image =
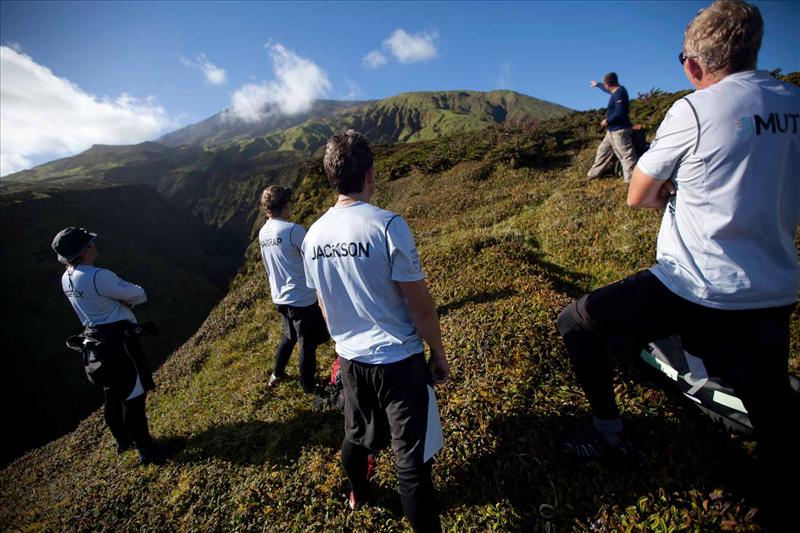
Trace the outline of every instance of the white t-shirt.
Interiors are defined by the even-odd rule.
[[[68,267],[62,277],[62,288],[64,292],[83,325],[89,327],[125,320],[134,323],[138,323],[130,307],[147,302],[147,297],[144,288],[121,279],[115,274],[108,270],[86,265],[79,265],[74,267]]]
[[[84,327],[91,327],[125,320],[137,324],[137,319],[130,308],[148,301],[143,287],[122,280],[111,271],[87,265],[79,265],[74,267],[68,267],[62,277],[62,288]],[[126,399],[129,400],[144,394],[144,389],[137,371],[136,381],[133,389]]]
[[[259,241],[262,260],[268,277],[273,302],[278,305],[290,305],[300,307],[312,305],[317,300],[315,292],[306,285],[301,248],[306,233],[302,226],[283,220],[274,218],[266,221],[259,233]]]
[[[323,303],[331,336],[335,342],[337,353],[344,358],[370,364],[389,364],[423,351],[422,341],[411,318],[409,309],[396,281],[418,281],[424,278],[413,236],[406,222],[398,215],[364,202],[357,202],[346,206],[330,208],[310,229],[303,243],[304,261],[308,286],[317,290]]]
[[[664,213],[657,245],[657,264],[650,270],[676,295],[704,306],[723,309],[748,309],[784,306],[796,302],[800,276],[797,251],[794,242],[800,215],[800,89],[776,80],[764,71],[746,71],[730,75],[712,86],[694,93],[674,103],[659,128],[651,148],[638,161],[639,170],[656,179],[674,181],[677,191]]]

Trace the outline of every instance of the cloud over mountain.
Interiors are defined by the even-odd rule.
[[[234,93],[231,100],[231,106],[225,113],[226,117],[254,123],[274,113],[290,115],[309,111],[314,101],[328,93],[332,86],[324,70],[309,59],[298,56],[295,52],[278,43],[268,43],[266,46],[273,70],[274,80],[244,85]]]
[[[116,98],[100,97],[87,93],[75,84],[57,76],[48,68],[35,62],[31,57],[9,46],[0,46],[0,103],[0,176],[28,168],[35,162],[74,154],[89,148],[92,144],[133,144],[152,138],[175,124],[164,108],[156,104],[152,97],[142,99],[123,93]]]
[[[213,85],[221,85],[227,82],[226,70],[211,63],[204,53],[200,53],[195,60],[190,60],[183,57],[180,58],[182,63],[186,66],[202,70],[203,73],[207,82]]]
[[[364,57],[362,61],[363,65],[368,68],[379,68],[387,63],[387,59],[385,55],[381,52],[377,50],[373,50]]]
[[[409,63],[426,61],[437,57],[438,53],[436,46],[436,42],[438,39],[438,33],[421,32],[414,34],[410,34],[402,29],[397,29],[383,43],[384,47],[388,49],[395,58],[402,63]]]

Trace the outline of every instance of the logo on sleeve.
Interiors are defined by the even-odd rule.
[[[754,119],[750,117],[741,117],[735,121],[734,127],[737,139],[741,140],[745,140],[753,136],[755,128],[754,123]]]
[[[413,266],[416,271],[421,271],[421,265],[419,256],[418,252],[416,248],[415,248],[409,252],[409,254]]]

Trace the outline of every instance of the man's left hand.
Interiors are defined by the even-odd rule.
[[[603,119],[600,124],[601,124],[601,126],[605,128],[606,126],[607,128],[607,119]]]

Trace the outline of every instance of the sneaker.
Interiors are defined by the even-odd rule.
[[[358,510],[362,506],[362,502],[356,498],[355,493],[351,490],[349,494],[348,503],[350,509],[354,511]]]
[[[281,381],[282,383],[283,378],[279,377],[274,374],[271,374],[269,381],[267,385],[269,388],[273,388],[280,384]]]
[[[376,469],[376,458],[374,454],[369,454],[367,457],[367,471],[366,473],[367,481],[370,481],[374,476]]]
[[[631,441],[625,438],[624,433],[620,433],[620,442],[614,445],[610,445],[597,429],[592,426],[587,430],[573,434],[567,437],[564,442],[565,449],[576,456],[585,459],[592,460],[615,459],[629,459],[638,457],[639,453],[631,442]]]

